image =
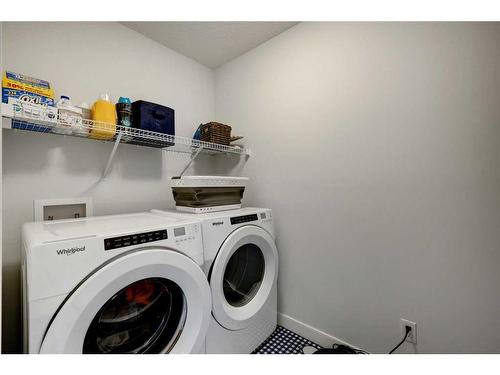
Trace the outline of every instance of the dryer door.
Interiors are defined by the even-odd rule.
[[[200,267],[188,257],[172,250],[157,248],[149,248],[130,252],[112,259],[86,278],[66,299],[54,316],[46,332],[40,349],[41,353],[182,353],[199,352],[203,350],[205,337],[210,319],[211,305],[210,289],[206,278]]]
[[[214,318],[224,327],[231,330],[237,330],[245,328],[253,316],[260,311],[268,299],[277,280],[278,270],[278,253],[273,239],[268,232],[258,226],[248,225],[237,229],[229,235],[222,245],[214,261],[210,276],[210,283],[212,294],[212,305]]]

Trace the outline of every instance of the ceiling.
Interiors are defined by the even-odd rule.
[[[121,22],[126,26],[161,44],[214,69],[239,56],[297,24],[297,22]]]

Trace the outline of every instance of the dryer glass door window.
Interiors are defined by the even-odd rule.
[[[263,280],[265,265],[264,257],[260,248],[252,242],[239,247],[233,254],[226,265],[223,282],[223,289],[224,295],[228,303],[233,306],[238,307],[246,305],[256,294]]]
[[[157,353],[168,352],[174,344],[184,325],[186,314],[186,306],[184,294],[178,285],[170,280],[158,278],[149,278],[132,283],[115,294],[98,312],[91,323],[84,340],[83,353]]]
[[[212,295],[212,315],[222,327],[232,330],[239,330],[248,326],[255,315],[265,307],[270,298],[274,298],[278,271],[278,255],[274,240],[268,232],[261,228],[253,225],[246,225],[233,231],[222,244],[213,263],[209,277]]]

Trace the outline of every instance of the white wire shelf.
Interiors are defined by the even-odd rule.
[[[2,103],[2,128],[15,129],[27,131],[84,138],[109,142],[132,144],[140,146],[163,149],[168,151],[193,154],[193,153],[216,154],[231,154],[249,157],[251,151],[243,147],[223,145],[196,140],[189,138],[111,124],[84,119],[80,122],[70,125],[66,124],[58,118],[49,120],[44,113],[27,113],[17,114],[13,109],[13,105]]]

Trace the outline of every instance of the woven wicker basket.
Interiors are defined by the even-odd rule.
[[[203,141],[225,145],[229,145],[231,136],[231,126],[215,122],[210,122],[201,126],[201,140]]]

